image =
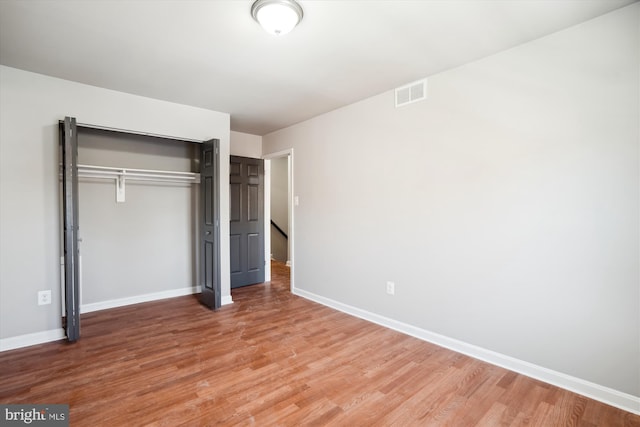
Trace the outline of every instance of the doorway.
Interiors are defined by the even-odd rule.
[[[289,177],[288,173],[289,165],[289,157],[271,158],[271,163],[270,174],[271,178],[270,211],[271,216],[270,220],[271,244],[271,260],[290,266],[288,242],[289,224],[288,200],[289,198]]]
[[[275,250],[280,252],[273,257],[282,258],[283,254],[287,255],[284,261],[289,268],[290,276],[290,289],[293,293],[295,289],[295,231],[294,222],[295,218],[294,207],[297,198],[294,194],[294,150],[293,148],[264,155],[265,165],[265,253],[269,259]],[[271,262],[267,259],[265,275],[265,281],[271,281]],[[274,170],[274,168],[282,165],[286,165],[285,179],[282,178],[283,170]],[[272,203],[278,203],[278,206],[272,206]],[[286,189],[282,189],[286,183]]]

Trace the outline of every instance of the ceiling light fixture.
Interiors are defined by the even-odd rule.
[[[251,13],[253,18],[268,32],[277,36],[289,33],[301,20],[303,16],[303,11],[300,5],[295,0],[256,0],[251,7]]]

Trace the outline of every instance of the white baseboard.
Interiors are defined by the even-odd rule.
[[[82,305],[80,309],[81,313],[86,313],[140,303],[153,301],[182,296],[189,295],[201,292],[201,286],[176,289],[154,293],[87,304]],[[0,339],[0,352],[65,339],[67,334],[63,328],[52,330],[17,336],[8,338]],[[230,296],[222,296],[221,301],[221,305],[228,305],[233,303],[232,297]]]
[[[49,330],[35,333],[28,334],[7,338],[0,339],[0,352],[44,343],[54,341],[61,340],[66,338],[66,333],[64,329],[60,328],[60,329]]]
[[[120,307],[128,305],[165,299],[199,293],[201,292],[201,286],[197,286],[193,287],[188,287],[153,293],[130,297],[111,300],[95,303],[81,305],[81,313],[85,313],[107,309]],[[232,304],[233,302],[231,295],[221,297],[221,305],[225,305]]]
[[[81,313],[85,313],[119,307],[135,304],[182,296],[198,293],[201,291],[199,286],[187,287],[152,293],[129,297],[116,299],[81,305],[80,310]]]
[[[432,332],[339,302],[296,288],[291,291],[297,295],[340,311],[417,338],[489,363],[582,395],[629,412],[640,415],[640,397],[632,395],[559,372],[524,361]]]

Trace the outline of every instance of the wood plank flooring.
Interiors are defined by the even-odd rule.
[[[287,267],[275,264],[272,282],[233,290],[234,303],[213,314],[190,296],[91,313],[82,316],[82,338],[76,343],[56,342],[0,353],[0,403],[69,403],[71,426],[141,426],[270,425],[405,426],[640,426],[640,417],[572,393],[404,335],[333,310],[290,294]]]

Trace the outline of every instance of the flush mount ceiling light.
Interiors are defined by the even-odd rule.
[[[295,0],[256,0],[251,7],[251,13],[253,18],[268,32],[275,35],[283,35],[289,33],[301,20],[303,16],[303,11],[300,5]]]

